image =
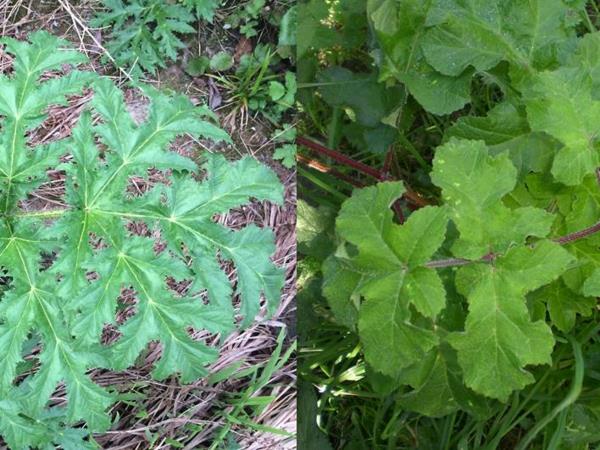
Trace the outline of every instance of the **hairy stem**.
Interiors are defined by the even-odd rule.
[[[450,258],[430,261],[425,264],[425,267],[432,268],[442,268],[462,266],[475,262],[485,262],[493,260],[498,255],[496,254],[490,253],[475,261],[459,258]],[[600,232],[600,222],[584,229],[553,239],[553,241],[561,245],[565,245],[578,240],[585,238],[594,234]]]
[[[470,260],[459,258],[450,258],[446,259],[443,259],[430,261],[425,264],[425,267],[431,268],[436,269],[434,268],[439,268],[456,267],[471,264],[469,263],[475,262]]]
[[[562,245],[581,239],[594,234],[600,231],[600,222],[599,222],[587,228],[566,235],[558,238],[555,238],[554,241]]]

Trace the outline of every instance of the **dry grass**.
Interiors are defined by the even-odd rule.
[[[179,441],[187,450],[209,447],[214,434],[223,424],[223,412],[229,411],[231,396],[251,387],[251,379],[227,380],[211,385],[205,379],[189,385],[180,385],[175,378],[156,383],[150,376],[153,362],[160,354],[159,346],[150,346],[142,364],[125,372],[95,371],[94,380],[102,385],[111,385],[123,391],[139,394],[137,399],[117,402],[112,410],[113,417],[118,418],[113,430],[95,437],[104,449],[176,449],[167,440]],[[220,218],[220,222],[233,228],[240,228],[252,223],[275,229],[277,246],[274,261],[286,270],[286,283],[279,309],[272,318],[260,321],[250,328],[233,334],[223,344],[220,356],[210,369],[217,371],[235,363],[241,363],[240,369],[264,365],[271,358],[279,332],[285,327],[288,335],[285,346],[289,347],[295,338],[295,268],[296,264],[295,211],[296,198],[295,173],[284,169],[270,159],[270,128],[255,118],[247,123],[247,128],[233,130],[238,153],[251,154],[274,167],[286,188],[285,204],[281,206],[255,202]],[[112,76],[124,85],[128,76],[100,63],[103,52],[101,31],[88,29],[85,22],[98,2],[88,0],[76,1],[57,0],[47,1],[19,0],[0,0],[0,20],[3,35],[24,39],[29,31],[42,28],[71,41],[90,57],[89,68]],[[260,425],[274,427],[294,433],[296,424],[295,390],[296,380],[295,362],[293,357],[272,375],[267,386],[254,394],[276,398],[254,421]],[[30,135],[30,140],[41,144],[68,136],[93,93],[87,93],[71,100],[68,107],[53,108],[44,124]],[[295,439],[253,430],[242,426],[234,426],[232,430],[243,449],[295,449]],[[64,184],[61,172],[51,171],[47,182],[21,206],[27,209],[52,209],[63,205]],[[181,88],[197,102],[208,100],[210,92],[206,85],[195,80]],[[144,102],[135,91],[129,90],[126,97],[133,117],[143,118]],[[211,151],[224,150],[211,148],[208,142],[196,142],[181,138],[177,150],[188,154],[201,146]],[[0,72],[9,68],[11,62],[5,54],[0,53]],[[64,390],[58,389],[53,400],[59,403],[64,399]],[[143,189],[142,180],[132,180],[133,189]],[[196,337],[209,340],[216,338],[197,332]],[[235,271],[230,267],[230,279],[235,283]],[[163,81],[159,78],[147,81],[160,85]]]

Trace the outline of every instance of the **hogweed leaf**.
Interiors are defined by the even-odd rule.
[[[6,399],[0,400],[0,432],[5,440],[14,448],[27,449],[33,446],[48,444],[44,440],[47,436],[47,430],[42,423],[33,420],[22,415],[22,409],[19,402]]]
[[[95,27],[110,27],[110,40],[105,44],[116,65],[125,69],[136,78],[145,71],[155,73],[157,69],[166,67],[168,61],[175,61],[180,50],[187,46],[178,36],[193,33],[197,30],[191,25],[194,20],[194,15],[191,10],[191,6],[196,6],[197,13],[208,18],[214,10],[215,0],[185,0],[184,5],[170,3],[157,0],[136,0],[132,2],[124,2],[120,0],[103,0],[105,10],[97,13],[90,23]]]
[[[545,132],[560,141],[563,145],[554,158],[552,173],[557,180],[567,185],[576,185],[581,183],[585,175],[593,173],[600,162],[597,146],[598,142],[597,136],[600,131],[596,118],[600,112],[600,102],[594,98],[591,79],[577,68],[568,68],[564,67],[553,72],[545,72],[537,75],[526,97],[528,119],[533,130]]]
[[[590,315],[597,303],[596,299],[578,294],[574,292],[566,285],[561,278],[535,292],[531,297],[535,300],[545,302],[551,319],[554,326],[565,333],[571,331],[575,324],[577,314],[585,317]],[[592,295],[592,291],[588,290],[588,283],[587,280],[583,290],[585,295]]]
[[[455,243],[454,250],[455,255],[469,259],[477,259],[489,253],[503,252],[513,245],[523,244],[528,236],[545,237],[549,232],[553,219],[552,215],[540,209],[529,207],[510,209],[502,204],[502,197],[514,189],[518,173],[506,154],[491,157],[485,144],[481,141],[458,140],[453,138],[437,150],[433,165],[432,181],[441,188],[444,200],[450,207],[450,214],[460,233],[460,240]]]
[[[111,420],[107,410],[116,398],[93,380],[88,372],[96,368],[128,368],[151,340],[160,343],[161,353],[152,373],[156,379],[177,376],[186,383],[206,374],[206,366],[218,355],[218,349],[191,337],[192,328],[226,335],[237,327],[235,293],[241,297],[242,326],[248,325],[260,311],[263,296],[269,313],[278,306],[284,273],[270,260],[275,250],[273,232],[253,225],[235,230],[220,224],[216,217],[255,199],[282,202],[284,192],[276,174],[249,157],[233,163],[218,155],[208,155],[200,168],[193,159],[169,150],[174,139],[187,133],[197,139],[229,141],[228,135],[213,123],[214,115],[181,95],[169,96],[147,86],[141,90],[149,99],[147,117],[138,124],[129,114],[122,94],[110,80],[76,70],[47,77],[45,72],[65,70],[85,59],[76,52],[62,49],[64,44],[46,33],[34,33],[28,43],[3,38],[7,51],[15,55],[14,73],[0,77],[0,211],[0,262],[6,286],[0,297],[0,392],[5,400],[0,403],[0,432],[11,448],[78,445],[87,434],[108,429]],[[93,91],[93,99],[68,138],[41,145],[29,145],[27,135],[41,125],[50,106],[65,104],[68,95],[81,94],[86,87]],[[23,201],[47,178],[46,169],[59,167],[65,174],[64,209],[36,211]],[[132,177],[147,177],[150,170],[165,169],[162,182],[150,183],[144,195],[132,195],[128,189]],[[19,364],[30,354],[28,340],[40,341],[32,372],[20,373]],[[65,386],[65,406],[49,409],[47,404],[60,383]],[[112,345],[102,345],[102,335],[107,325],[117,328],[120,334]],[[116,318],[126,304],[123,294],[129,288],[134,302],[124,323]],[[222,265],[231,261],[237,273],[236,293]],[[132,222],[147,222],[154,234],[132,233]],[[87,428],[69,429],[68,425],[83,421]],[[175,291],[171,283],[188,286]],[[62,155],[72,156],[60,164]]]
[[[505,255],[497,258],[492,265],[477,264],[460,269],[458,276],[469,278],[470,289],[465,294],[470,305],[464,332],[451,334],[448,339],[452,346],[457,349],[459,362],[464,372],[464,378],[467,386],[484,395],[506,401],[510,393],[533,382],[533,375],[524,369],[526,365],[549,364],[554,341],[549,325],[542,321],[532,321],[525,303],[525,294],[553,281],[564,271],[573,258],[568,252],[557,244],[544,240],[532,248],[523,246],[510,249]]]
[[[439,198],[427,188],[428,201],[441,205],[411,212],[405,224],[396,224],[389,206],[402,194],[402,188],[386,182],[356,191],[343,205],[336,221],[337,241],[322,265],[323,293],[336,320],[358,334],[367,366],[375,371],[374,388],[399,389],[397,399],[402,407],[429,416],[447,415],[458,409],[487,420],[497,404],[536,381],[536,374],[547,371],[538,367],[552,362],[555,341],[554,333],[570,333],[594,314],[600,292],[600,260],[599,255],[600,191],[598,187],[599,141],[600,33],[594,29],[583,1],[367,0],[366,14],[376,42],[372,77],[387,88],[397,88],[396,81],[429,113],[445,114],[443,144],[434,150],[431,180],[441,191]],[[413,135],[415,104],[409,98],[379,118],[364,114]],[[478,98],[473,107],[455,116],[447,115],[469,103],[472,91]],[[430,153],[429,141],[412,141],[425,159]],[[310,29],[312,44],[328,40],[314,27]],[[365,38],[355,33],[362,41],[350,48],[364,48]],[[437,225],[436,215],[444,216],[443,227]],[[441,230],[450,220],[448,237]],[[349,70],[344,79],[357,78]],[[339,18],[340,29],[349,25]],[[336,52],[342,60],[350,57]]]
[[[589,277],[585,281],[583,285],[582,290],[583,294],[587,296],[593,296],[597,297],[600,296],[600,268],[596,268]]]
[[[355,192],[343,205],[337,220],[337,231],[341,238],[356,247],[357,255],[345,257],[352,270],[345,272],[353,278],[354,291],[365,299],[359,308],[358,328],[366,359],[375,369],[388,375],[395,375],[403,368],[417,361],[437,343],[437,337],[431,328],[414,325],[411,320],[415,313],[411,312],[411,305],[425,317],[434,319],[445,305],[445,293],[441,281],[434,271],[422,266],[436,251],[444,240],[447,218],[444,208],[430,207],[415,212],[403,226],[395,224],[390,206],[405,191],[401,183],[387,182]],[[341,303],[335,292],[341,288],[343,293],[347,288],[338,284],[348,282],[347,276],[336,277],[335,283],[330,279],[324,295],[331,297],[330,302]]]
[[[458,402],[453,396],[456,389],[505,401],[513,391],[521,389],[535,380],[527,366],[549,364],[554,342],[551,328],[543,321],[532,319],[526,301],[527,294],[550,285],[571,266],[576,259],[559,244],[546,239],[554,219],[551,213],[529,206],[509,208],[503,201],[517,184],[517,171],[506,152],[492,157],[484,141],[452,139],[436,150],[432,179],[442,190],[443,206],[428,206],[413,212],[402,226],[394,223],[391,206],[404,191],[400,183],[386,182],[356,191],[342,206],[336,222],[336,230],[343,243],[325,262],[323,292],[341,322],[357,330],[367,363],[376,370],[412,387],[414,391],[405,398],[407,407],[433,415],[444,414],[444,410],[429,397],[436,388],[418,378],[418,374],[428,374],[447,386],[437,393]],[[446,266],[431,261],[446,239],[445,232],[448,219],[452,220],[459,234],[451,239],[451,251],[461,259],[448,261],[463,266],[447,282],[455,282],[458,293],[467,298],[466,322],[448,323],[439,315],[446,306],[446,286],[433,268]],[[455,357],[450,352],[431,366],[427,360],[447,343],[457,352]],[[420,399],[426,400],[432,409],[424,409],[414,403]],[[448,369],[446,356],[458,362],[452,370]],[[455,386],[458,372],[466,386]],[[587,284],[593,286],[593,276]],[[551,305],[555,315],[557,305]]]
[[[182,3],[187,6],[191,9],[192,8],[195,10],[197,17],[204,19],[210,22],[212,22],[216,10],[219,6],[223,0],[182,0]]]
[[[244,158],[231,164],[220,155],[209,155],[203,167],[207,175],[205,182],[198,183],[188,179],[157,189],[130,205],[124,204],[122,209],[99,210],[100,214],[145,221],[152,226],[157,224],[172,245],[172,251],[180,253],[183,242],[190,253],[201,260],[214,260],[220,250],[222,258],[233,262],[236,267],[238,279],[238,289],[242,302],[243,325],[248,325],[259,311],[258,297],[262,294],[266,297],[268,310],[272,312],[277,305],[283,280],[282,271],[271,262],[270,256],[274,251],[273,237],[271,231],[253,226],[234,231],[213,222],[212,217],[217,213],[224,213],[247,202],[252,197],[281,203],[283,193],[275,175],[251,158]],[[219,292],[225,291],[223,278],[213,262],[205,265],[207,277],[212,277],[210,286],[203,283],[209,289],[208,296],[219,302]],[[161,192],[167,198],[165,203],[160,202]],[[133,209],[140,213],[129,213]]]
[[[407,0],[400,2],[385,0],[369,0],[367,6],[370,18],[377,33],[378,40],[382,48],[385,59],[383,70],[403,83],[416,100],[429,111],[435,114],[446,114],[461,108],[470,100],[470,82],[471,74],[467,72],[461,76],[455,77],[445,75],[435,70],[426,60],[423,51],[423,41],[426,31],[426,20],[430,2],[425,3],[415,0]]]
[[[357,268],[343,260],[332,255],[325,260],[322,266],[323,278],[322,291],[337,321],[351,329],[356,330],[358,315],[358,309],[356,305],[360,300],[360,295],[357,290],[368,276],[368,274],[364,274]]]
[[[442,73],[451,76],[457,76],[471,66],[480,71],[490,69],[501,61],[507,61],[518,70],[528,71],[534,68],[544,68],[551,64],[558,48],[575,35],[574,24],[567,23],[573,9],[561,0],[504,2],[495,0],[489,1],[433,0],[427,19],[427,24],[430,28],[424,38],[424,52],[429,63]]]
[[[12,210],[25,193],[35,187],[33,181],[45,178],[45,170],[61,156],[60,150],[55,146],[46,147],[38,146],[32,149],[27,149],[25,136],[27,131],[37,126],[43,121],[47,108],[52,105],[63,104],[67,95],[78,93],[94,76],[89,73],[73,72],[61,81],[51,80],[40,82],[38,77],[46,71],[59,69],[64,65],[82,63],[86,58],[79,53],[65,48],[64,42],[45,32],[41,31],[31,35],[30,42],[22,42],[9,38],[4,38],[0,42],[5,44],[7,52],[15,56],[14,63],[14,73],[10,76],[1,75],[0,80],[0,111],[4,117],[3,122],[3,132],[0,138],[0,181],[3,193],[0,209],[6,213]],[[22,189],[25,184],[28,189]]]
[[[408,410],[415,411],[430,417],[444,416],[456,410],[458,405],[454,397],[449,378],[449,370],[442,351],[432,350],[422,361],[407,368],[402,373],[402,377],[413,390],[405,394],[398,396],[398,400],[401,405]]]
[[[531,130],[524,112],[508,102],[502,102],[491,109],[485,117],[465,116],[458,119],[445,133],[446,140],[452,137],[463,139],[483,140],[489,148],[491,156],[507,152],[511,161],[518,171],[518,179],[521,180],[531,172],[541,173],[549,170],[556,152],[560,145],[553,138],[542,132],[535,132]]]
[[[508,63],[511,80],[518,86],[527,77],[540,70],[544,70],[557,64],[561,55],[569,52],[576,37],[577,20],[573,20],[581,11],[582,3],[571,5],[561,0],[541,1],[516,1],[510,2],[492,1],[432,0],[424,2],[413,0],[368,0],[367,10],[384,57],[381,66],[382,78],[395,78],[403,83],[408,90],[423,107],[434,114],[447,114],[462,108],[470,99],[470,84],[474,74],[493,70],[501,63]],[[500,86],[503,90],[507,87],[500,82]]]
[[[524,246],[526,239],[533,236],[543,238],[549,233],[554,217],[545,211],[530,207],[511,209],[502,204],[502,198],[515,187],[516,170],[506,155],[491,157],[482,141],[451,140],[438,149],[434,162],[433,182],[442,188],[442,195],[450,210],[450,214],[460,233],[460,237],[452,248],[457,256],[478,259],[484,256],[491,258],[491,264],[480,263],[460,269],[458,276],[470,280],[461,284],[469,287],[464,293],[470,303],[464,333],[451,334],[449,341],[456,348],[467,386],[485,395],[505,400],[512,391],[523,387],[533,381],[532,375],[523,370],[525,365],[548,363],[554,341],[550,328],[542,321],[534,322],[530,320],[524,297],[526,293],[549,283],[562,274],[573,259],[571,255],[557,244],[542,240],[533,247]]]

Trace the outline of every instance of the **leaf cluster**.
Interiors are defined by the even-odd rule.
[[[250,0],[243,5],[226,18],[226,24],[227,26],[234,29],[239,29],[240,34],[241,34],[247,38],[257,36],[258,32],[256,28],[259,24],[259,20],[267,3],[266,0]]]
[[[280,44],[285,45],[289,45],[289,38],[294,33],[290,21],[293,17],[295,5],[295,1],[281,0],[243,0],[235,3],[236,8],[226,15],[224,22],[224,27],[228,29],[235,29],[243,36],[249,39],[258,36],[264,26],[269,25],[276,29],[280,30]]]
[[[110,28],[109,39],[106,46],[108,51],[118,66],[124,68],[134,76],[140,76],[144,71],[154,74],[158,68],[165,68],[169,60],[175,62],[180,51],[187,47],[179,36],[195,33],[196,29],[193,25],[196,18],[212,21],[215,9],[219,6],[218,0],[183,0],[180,4],[156,0],[103,0],[105,10],[97,13],[90,25],[95,27]]]
[[[274,249],[273,232],[252,225],[235,231],[217,223],[213,218],[254,199],[281,202],[283,189],[274,173],[249,157],[230,163],[222,155],[206,155],[202,164],[168,149],[174,139],[187,133],[197,139],[228,141],[228,135],[213,123],[214,117],[207,108],[194,106],[185,95],[168,96],[150,87],[143,88],[150,102],[147,118],[138,125],[129,114],[121,91],[108,79],[74,68],[86,58],[46,32],[30,34],[29,42],[1,39],[14,60],[12,74],[0,76],[0,259],[5,287],[0,300],[0,433],[11,448],[95,448],[86,435],[108,429],[112,422],[107,410],[116,400],[116,388],[101,386],[89,375],[92,369],[123,370],[133,365],[150,342],[158,342],[162,350],[151,375],[159,380],[176,375],[186,384],[207,374],[206,366],[218,355],[218,340],[214,345],[192,338],[190,330],[203,330],[224,336],[240,326],[248,326],[260,310],[262,296],[270,312],[277,306],[284,276],[270,259]],[[70,96],[81,94],[85,88],[93,90],[93,99],[69,137],[48,143],[30,143],[29,134],[46,120],[48,107],[65,104]],[[65,178],[64,208],[37,211],[28,207],[31,194],[48,179],[47,169],[61,170]],[[150,169],[164,170],[164,182],[149,184],[143,195],[132,195],[129,189],[131,176],[146,178]],[[234,288],[222,266],[233,264],[238,279]],[[107,326],[118,333],[108,345],[102,337]],[[125,321],[117,319],[117,311],[132,308]],[[62,389],[62,402],[50,401],[58,387]],[[148,233],[132,234],[132,223],[146,229]],[[122,294],[124,289],[134,293],[133,306]],[[187,288],[173,290],[179,282]],[[231,300],[239,296],[239,307]],[[71,427],[83,421],[84,427]]]
[[[583,359],[594,367],[594,356],[576,357],[578,344],[593,344],[595,326],[600,269],[597,255],[599,241],[593,231],[600,220],[598,179],[599,147],[597,138],[600,34],[593,26],[584,2],[476,1],[349,0],[335,13],[344,26],[318,29],[318,20],[301,22],[299,33],[312,37],[306,64],[314,69],[305,81],[317,80],[320,97],[335,111],[342,111],[348,126],[360,125],[363,147],[377,152],[376,142],[364,140],[365,129],[384,126],[391,130],[388,142],[396,143],[415,117],[430,117],[441,133],[428,176],[433,205],[413,211],[402,224],[390,208],[406,191],[402,182],[385,182],[357,191],[343,204],[336,221],[337,247],[323,263],[323,292],[336,319],[358,335],[367,365],[367,376],[378,391],[393,394],[402,408],[436,418],[459,412],[484,420],[503,409],[499,406],[568,367],[580,372]],[[562,429],[592,430],[600,412],[594,375],[583,377],[563,402]],[[317,42],[335,44],[341,39],[354,48],[370,48],[374,70],[339,51],[319,54]],[[310,1],[300,16],[323,18],[332,12],[322,4]],[[361,21],[343,21],[351,12],[367,24],[360,42],[344,39]],[[494,94],[483,103],[477,98],[482,85]],[[574,435],[566,432],[555,439],[573,442]],[[331,127],[322,127],[332,142]],[[582,342],[564,345],[574,337]]]

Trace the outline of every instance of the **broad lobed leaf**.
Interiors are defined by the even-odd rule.
[[[369,18],[375,30],[384,58],[381,71],[384,78],[394,78],[403,83],[414,98],[426,109],[435,114],[448,114],[461,108],[471,100],[470,85],[474,75],[492,73],[501,63],[508,64],[511,80],[518,85],[535,72],[551,68],[570,51],[576,39],[576,25],[584,3],[559,0],[544,1],[504,0],[485,1],[469,0],[430,0],[423,2],[412,0],[369,0],[367,4]]]
[[[452,138],[437,149],[433,165],[432,181],[441,188],[444,206],[429,206],[413,212],[403,224],[396,224],[390,206],[405,192],[400,182],[385,182],[358,190],[343,205],[336,221],[336,231],[343,244],[325,261],[323,292],[339,322],[357,330],[367,363],[375,370],[411,389],[398,400],[408,408],[433,416],[444,415],[458,408],[483,411],[478,395],[505,401],[513,391],[521,389],[535,381],[528,367],[550,363],[555,341],[552,330],[543,318],[532,318],[526,297],[530,293],[550,311],[550,317],[559,330],[568,330],[574,322],[576,314],[587,315],[596,302],[588,297],[595,294],[599,270],[588,276],[575,305],[574,298],[555,298],[570,291],[560,277],[571,271],[576,259],[569,250],[547,239],[554,221],[553,214],[532,206],[507,206],[505,200],[518,184],[518,173],[506,152],[493,156],[484,142]],[[442,280],[435,267],[443,266],[429,263],[435,255],[449,250],[467,264]],[[456,308],[457,294],[466,299],[469,308],[464,311],[464,322],[452,321],[448,308]],[[448,218],[459,233],[446,236]],[[458,403],[469,391],[475,403]],[[553,286],[561,286],[562,293],[552,292]],[[458,292],[447,288],[453,281]],[[440,403],[437,396],[447,400]]]
[[[319,91],[335,115],[341,107],[360,127],[394,127],[390,141],[392,150],[409,148],[422,165],[410,177],[435,206],[412,211],[411,201],[402,212],[409,218],[400,225],[389,207],[405,192],[399,183],[385,182],[356,191],[342,206],[336,222],[337,246],[322,265],[322,290],[337,321],[358,333],[368,372],[374,372],[376,391],[382,378],[403,408],[431,416],[442,416],[460,409],[484,419],[494,404],[507,401],[513,392],[526,389],[552,368],[535,366],[555,364],[564,353],[564,335],[581,336],[580,326],[596,320],[600,282],[600,260],[598,256],[600,213],[598,118],[600,75],[600,36],[587,2],[562,0],[539,1],[517,0],[366,0],[366,14],[373,37],[352,45],[370,52],[361,59],[343,54],[343,46],[334,54],[347,63],[343,70],[339,61],[323,58]],[[342,133],[349,146],[372,151],[376,147]],[[406,93],[386,108],[382,100],[400,88]],[[311,28],[310,42],[327,42],[328,37]],[[433,165],[428,179],[424,175],[430,153]],[[331,121],[330,142],[340,140]],[[303,13],[316,15],[317,6],[311,4]],[[351,26],[340,19],[340,33]],[[349,1],[335,4],[341,11]]]
[[[414,326],[410,320],[416,315],[411,310],[411,306],[425,317],[434,319],[444,305],[445,295],[441,280],[434,271],[422,266],[435,252],[443,242],[447,223],[446,213],[443,208],[430,207],[415,212],[403,226],[394,224],[390,206],[405,191],[401,183],[388,182],[357,191],[354,196],[344,203],[337,220],[337,231],[344,240],[356,247],[357,254],[353,256],[342,256],[337,264],[340,268],[347,265],[332,278],[333,262],[328,263],[325,273],[330,276],[324,293],[334,308],[341,303],[343,293],[348,292],[348,283],[353,287],[352,291],[364,298],[358,313],[358,331],[364,346],[366,359],[376,369],[390,376],[398,375],[400,369],[417,361],[438,342],[431,326]]]
[[[497,259],[492,266],[478,264],[461,269],[457,276],[469,278],[464,284],[470,287],[464,294],[470,303],[464,332],[451,334],[448,341],[458,350],[458,359],[464,373],[466,385],[479,393],[505,401],[514,390],[520,389],[533,382],[534,377],[523,368],[528,365],[549,364],[554,341],[550,327],[543,321],[531,321],[525,300],[525,294],[552,281],[562,274],[573,259],[571,255],[557,244],[542,240],[534,248],[516,247]]]

